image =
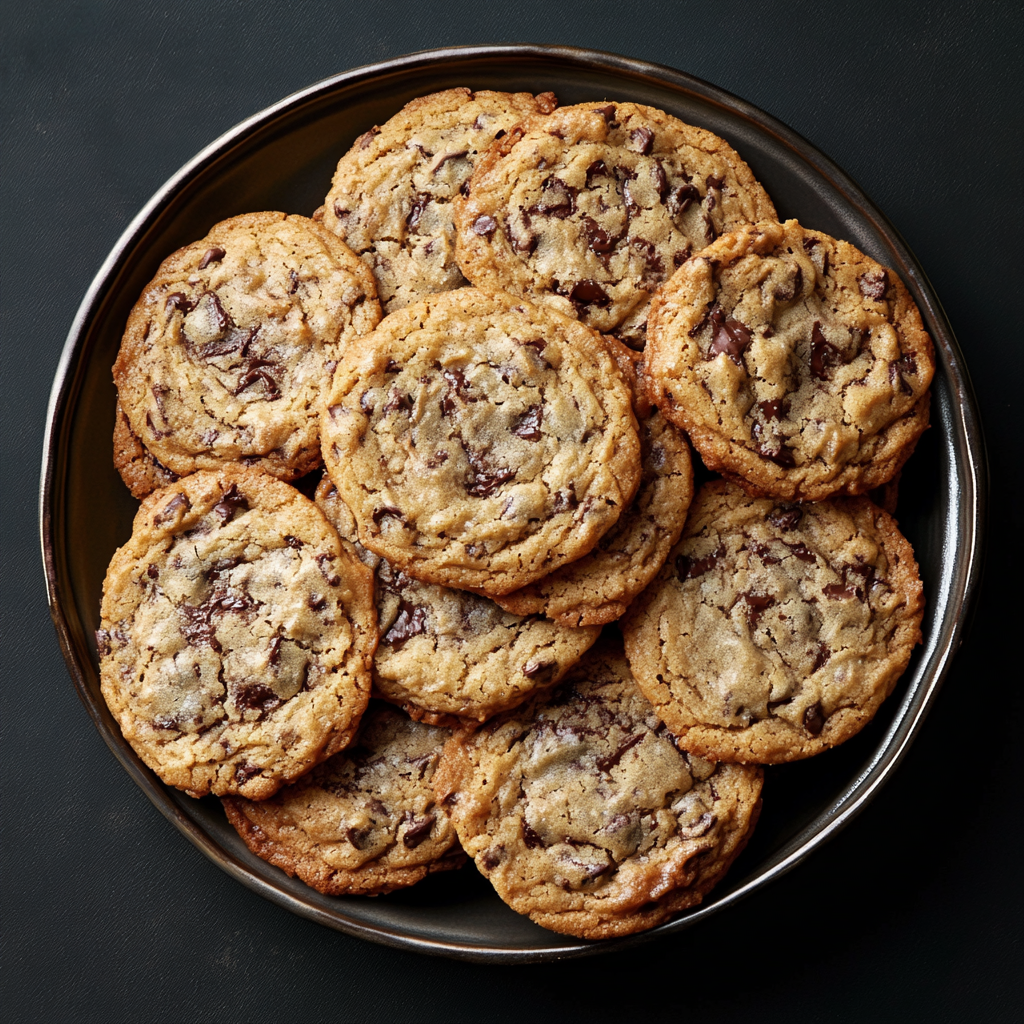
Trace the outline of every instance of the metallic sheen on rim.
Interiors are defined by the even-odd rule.
[[[735,96],[676,70],[607,53],[561,46],[507,45],[448,48],[418,53],[341,73],[298,92],[245,120],[204,149],[158,190],[120,237],[84,297],[65,344],[51,393],[41,475],[40,532],[51,614],[75,688],[106,743],[153,804],[206,856],[248,887],[287,909],[351,935],[419,952],[485,962],[535,962],[618,950],[690,927],[787,872],[852,820],[894,772],[922,724],[967,629],[970,607],[980,587],[987,466],[976,403],[961,353],[930,283],[896,230],[838,167],[784,125]],[[702,905],[649,932],[606,942],[579,941],[546,932],[505,908],[490,891],[464,899],[445,889],[435,901],[324,897],[249,854],[210,800],[194,801],[162,786],[122,738],[99,693],[97,658],[91,637],[98,616],[99,590],[112,549],[126,538],[134,507],[109,464],[114,395],[107,374],[129,308],[163,256],[204,233],[211,223],[247,209],[296,208],[326,193],[334,163],[374,118],[379,123],[410,98],[455,85],[502,89],[553,90],[567,103],[611,96],[659,106],[727,137],[765,183],[783,218],[797,215],[810,226],[844,237],[899,273],[920,307],[937,355],[930,452],[927,507],[910,510],[909,526],[926,583],[925,640],[865,744],[855,763],[834,756],[821,771],[844,771],[839,783],[809,808],[796,806],[756,854],[750,848],[727,878]],[[773,780],[769,771],[765,811],[773,805]]]

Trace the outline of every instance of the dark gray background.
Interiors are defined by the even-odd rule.
[[[24,2],[0,2],[3,154],[0,248],[4,500],[2,734],[2,996],[5,1018],[18,1021],[579,1020],[1010,1020],[1023,1013],[1020,671],[1007,657],[1020,633],[1020,447],[1015,402],[1022,376],[1022,45],[1024,22],[1018,3],[824,4],[553,2],[250,3]],[[350,67],[429,47],[484,42],[556,42],[610,50],[676,67],[725,88],[791,125],[853,176],[902,233],[928,273],[959,338],[979,396],[992,466],[988,571],[973,630],[918,741],[884,792],[843,834],[780,882],[695,929],[628,954],[539,967],[487,968],[391,951],[331,932],[264,902],[209,863],[155,811],[108,751],[75,697],[47,612],[36,529],[38,471],[49,387],[73,313],[105,255],[148,196],[189,157],[231,125],[294,90]]]

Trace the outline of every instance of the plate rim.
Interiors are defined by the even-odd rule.
[[[527,44],[475,44],[423,50],[346,70],[299,89],[237,123],[198,152],[159,187],[122,232],[92,280],[71,324],[57,367],[47,409],[39,492],[39,529],[48,602],[61,650],[79,697],[108,747],[155,807],[212,862],[259,895],[296,914],[351,935],[393,947],[477,962],[526,963],[612,952],[681,931],[730,906],[791,870],[853,820],[893,774],[920,730],[968,630],[982,579],[988,484],[987,458],[977,402],[959,345],[929,279],[896,228],[845,171],[787,125],[738,96],[677,69],[605,51],[561,45]],[[477,61],[482,58],[574,67],[677,88],[743,119],[773,137],[827,181],[890,246],[899,263],[894,267],[937,328],[932,341],[945,355],[955,420],[951,439],[961,456],[954,460],[964,475],[960,498],[959,558],[955,560],[953,620],[936,619],[935,667],[903,701],[887,731],[868,760],[832,803],[787,842],[769,863],[730,892],[656,928],[619,939],[599,941],[574,940],[537,948],[501,947],[430,938],[324,911],[256,874],[180,809],[172,795],[140,761],[120,734],[113,735],[87,685],[79,648],[64,606],[74,600],[62,577],[61,499],[63,495],[64,448],[86,361],[82,358],[91,325],[123,263],[157,217],[194,176],[275,120],[341,89],[445,63]]]

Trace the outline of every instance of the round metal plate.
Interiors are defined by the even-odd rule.
[[[339,74],[287,98],[240,124],[201,152],[158,191],[117,242],[82,302],[65,347],[51,394],[41,482],[41,537],[51,611],[77,691],[111,750],[158,809],[213,861],[250,888],[290,910],[353,935],[399,947],[479,961],[540,961],[618,949],[688,928],[789,870],[851,820],[893,772],[922,723],[964,634],[967,612],[980,579],[985,457],[975,402],[959,348],[924,273],[893,227],[841,170],[788,128],[740,99],[672,69],[593,51],[563,47],[479,46],[425,52]],[[821,758],[767,769],[763,814],[748,848],[704,904],[647,933],[602,943],[571,940],[542,929],[507,908],[472,868],[429,878],[414,888],[381,898],[325,897],[251,855],[226,821],[216,799],[193,800],[162,785],[126,744],[100,696],[95,639],[103,577],[112,552],[129,537],[136,505],[111,466],[111,442],[115,397],[110,372],[129,310],[165,255],[205,234],[213,223],[242,212],[265,209],[310,214],[322,202],[338,159],[361,132],[386,120],[411,98],[452,86],[555,92],[564,104],[606,99],[647,103],[725,137],[748,162],[775,202],[779,215],[850,241],[901,276],[916,300],[936,346],[938,367],[933,388],[932,426],[903,472],[898,518],[919,559],[927,600],[922,643],[893,696],[862,734]]]

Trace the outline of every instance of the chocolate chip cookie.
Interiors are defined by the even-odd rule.
[[[196,796],[237,794],[261,800],[349,743],[369,697],[371,660],[377,641],[372,575],[308,499],[290,486],[254,469],[230,466],[219,473],[200,471],[154,492],[140,505],[130,540],[114,554],[105,579],[98,639],[102,693],[123,734],[139,756],[164,782]]]
[[[756,767],[713,763],[681,752],[635,684],[620,648],[602,645],[592,650],[548,701],[538,700],[493,720],[473,735],[456,735],[446,745],[433,782],[441,803],[448,807],[463,847],[507,904],[544,927],[583,938],[607,938],[649,929],[681,910],[699,903],[744,847],[759,813],[762,772]]]
[[[546,118],[530,118],[493,144],[471,177],[468,195],[456,201],[457,255],[462,272],[475,286],[508,290],[549,304],[636,348],[643,348],[650,297],[684,260],[742,222],[776,218],[774,206],[743,160],[725,141],[706,130],[686,124],[656,108],[630,103],[593,102],[561,108]]]
[[[343,238],[374,272],[383,308],[387,314],[432,294],[466,285],[456,261],[452,201],[465,186],[478,157],[495,139],[525,117],[548,113],[558,105],[554,94],[507,93],[456,88],[413,100],[381,127],[375,127],[360,137],[340,162],[323,207],[323,224]]]
[[[286,480],[301,476],[319,464],[318,401],[328,374],[349,340],[374,328],[381,317],[371,273],[334,234],[307,218],[270,212],[244,215],[216,224],[207,237],[182,249],[165,260],[131,312],[113,373],[128,431],[160,466],[177,476],[242,460]],[[122,432],[115,436],[115,464],[135,497],[142,497],[159,482]]]
[[[723,480],[703,486],[691,508],[684,535],[656,580],[637,600],[622,623],[628,660],[641,689],[685,749],[701,756],[732,762],[777,763],[809,757],[850,738],[869,722],[908,664],[914,646],[921,641],[922,588],[911,547],[888,514],[863,497],[799,505],[749,497],[740,487]]]
[[[497,595],[520,588],[587,554],[614,524],[632,499],[640,480],[640,449],[629,389],[602,338],[577,321],[506,294],[462,289],[433,296],[389,315],[373,333],[353,343],[338,366],[321,428],[327,471],[356,520],[361,543],[415,579]]]
[[[638,378],[639,355],[613,339],[607,340],[633,392],[641,446],[642,473],[640,486],[632,503],[589,554],[529,586],[497,598],[497,602],[508,611],[523,615],[541,613],[565,626],[599,625],[619,619],[635,596],[641,592],[656,575],[682,531],[693,494],[693,474],[689,447],[684,436],[649,402]]]
[[[385,560],[361,547],[354,518],[327,476],[317,489],[316,503],[342,537],[358,544],[363,560],[375,570],[377,612],[381,639],[374,658],[374,686],[388,700],[402,706],[414,719],[444,722],[447,716],[482,721],[523,702],[539,688],[560,680],[596,640],[600,631],[598,627],[575,629],[556,624],[539,615],[520,616],[506,613],[495,602],[467,591],[421,582],[390,566]]]
[[[860,494],[884,484],[898,472],[929,422],[929,387],[935,367],[932,346],[914,302],[897,276],[848,244],[790,221],[746,226],[722,238],[681,267],[653,301],[647,355],[652,398],[669,418],[686,431],[708,467],[735,477],[751,492],[793,500],[819,500],[833,494]]]
[[[430,784],[448,731],[413,721],[389,705],[374,702],[366,713],[354,744],[267,800],[257,802],[232,796],[221,799],[229,820],[252,852],[326,895],[378,895],[415,884],[431,873],[460,867],[466,860],[447,815],[437,802]]]

